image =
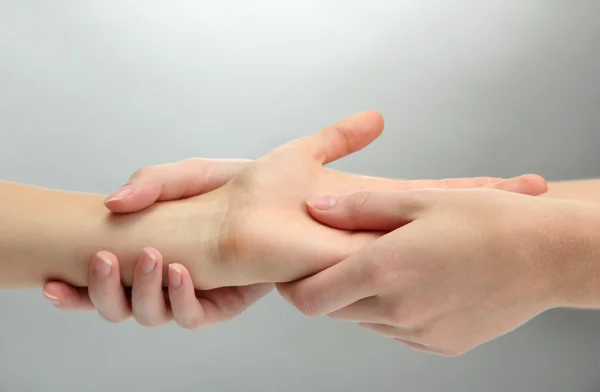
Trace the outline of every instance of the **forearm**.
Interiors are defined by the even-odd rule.
[[[581,180],[554,182],[548,183],[548,192],[541,197],[580,201],[585,203],[574,205],[583,207],[573,209],[573,216],[564,217],[558,225],[550,227],[559,227],[554,233],[552,240],[547,242],[550,250],[542,249],[543,254],[554,255],[555,259],[553,264],[558,267],[555,271],[553,290],[560,294],[559,306],[600,309],[600,208],[596,206],[600,201],[600,179]],[[545,233],[541,237],[547,236],[548,228],[539,227]]]
[[[578,200],[591,202],[600,203],[600,179],[591,179],[587,180],[566,181],[558,182],[548,182],[548,192],[542,196],[553,198]]]
[[[2,182],[0,186],[0,281],[0,288],[5,289],[36,287],[42,285],[44,281],[51,279],[59,279],[75,285],[85,286],[87,282],[88,269],[90,257],[98,250],[119,248],[118,235],[110,235],[108,228],[108,211],[103,207],[101,195],[96,195],[58,191]],[[131,265],[131,259],[121,259],[122,268],[126,271]]]
[[[553,281],[551,287],[554,293],[559,295],[558,306],[594,309],[600,309],[600,204],[588,202],[572,202],[564,200],[565,203],[571,203],[569,208],[560,207],[562,212],[557,218],[537,227],[537,238],[545,238],[537,253],[551,262],[546,266],[552,266],[545,272],[550,272],[553,276]]]
[[[131,284],[135,262],[140,250],[147,245],[160,248],[167,261],[189,261],[190,244],[202,244],[201,237],[208,234],[202,231],[203,225],[196,226],[198,238],[193,238],[192,233],[182,231],[189,229],[189,225],[181,225],[182,219],[189,223],[189,209],[178,208],[180,202],[159,204],[143,212],[127,215],[112,215],[103,205],[104,195],[99,195],[58,191],[8,183],[0,181],[0,289],[12,289],[38,287],[50,279],[56,279],[80,286],[87,286],[89,263],[92,255],[103,248],[118,255],[122,279],[125,285]],[[211,262],[205,257],[202,261],[206,263]],[[192,266],[197,270],[200,266]]]

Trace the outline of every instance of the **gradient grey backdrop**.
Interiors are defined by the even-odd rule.
[[[371,146],[334,167],[372,175],[411,178],[490,175],[507,176],[533,171],[554,179],[600,176],[600,21],[599,1],[502,0],[406,1],[274,1],[6,1],[0,1],[0,178],[68,190],[108,193],[140,167],[194,156],[254,158],[293,138],[306,135],[339,118],[366,109],[379,109],[386,118],[386,132]],[[557,310],[543,315],[519,330],[457,359],[446,359],[415,352],[352,325],[321,318],[305,319],[274,294],[233,322],[205,330],[185,331],[173,326],[148,330],[131,322],[112,326],[93,314],[68,314],[53,309],[37,291],[0,292],[0,391],[538,391],[553,392],[600,391],[600,313]]]

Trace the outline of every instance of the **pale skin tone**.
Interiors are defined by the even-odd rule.
[[[343,120],[311,136],[291,142],[243,168],[236,176],[224,185],[206,194],[154,205],[136,214],[110,215],[101,203],[104,196],[49,190],[2,182],[0,254],[4,273],[0,277],[0,286],[8,288],[23,288],[35,286],[52,276],[76,285],[85,286],[88,279],[87,266],[80,262],[101,249],[114,249],[120,260],[122,281],[129,286],[133,281],[133,265],[140,250],[146,246],[157,246],[169,264],[176,261],[185,266],[193,278],[195,287],[206,290],[231,285],[240,286],[257,283],[293,280],[334,264],[354,249],[358,249],[377,237],[372,233],[348,233],[317,224],[307,215],[303,201],[308,195],[324,191],[338,194],[365,189],[395,189],[400,185],[395,181],[352,175],[325,169],[323,165],[363,148],[380,135],[384,123],[377,113],[367,112]],[[286,231],[279,230],[285,223],[288,227]]]
[[[366,328],[420,350],[448,356],[460,355],[483,343],[510,332],[544,311],[557,307],[600,308],[600,189],[597,181],[555,185],[546,197],[535,197],[487,189],[455,190],[426,190],[363,192],[341,197],[318,197],[309,201],[309,211],[315,219],[332,227],[348,230],[377,230],[389,233],[339,263],[315,275],[292,283],[279,285],[280,292],[303,313],[309,315],[328,315],[333,318],[357,323]],[[557,196],[571,197],[563,199],[551,198]]]
[[[437,186],[451,187],[492,186],[507,190],[535,194],[545,191],[545,182],[537,176],[527,176],[503,182],[498,179],[453,180],[442,182],[403,182],[352,175],[325,169],[322,165],[358,150],[373,141],[382,132],[383,122],[378,113],[366,112],[341,121],[310,137],[297,140],[252,163],[246,163],[230,182],[223,173],[214,176],[222,180],[219,188],[202,196],[186,197],[209,190],[203,182],[173,193],[166,183],[159,189],[136,191],[129,195],[138,198],[138,205],[130,204],[120,195],[107,203],[116,212],[139,210],[156,200],[183,199],[155,205],[137,214],[108,217],[96,195],[71,194],[23,187],[6,184],[4,193],[14,194],[10,210],[36,216],[35,222],[4,225],[11,236],[1,246],[6,274],[1,284],[10,287],[32,287],[51,277],[79,286],[104,279],[104,297],[116,296],[122,306],[120,314],[104,315],[109,320],[119,321],[129,315],[124,295],[114,283],[120,280],[126,285],[133,285],[133,296],[147,301],[137,306],[134,298],[133,312],[145,326],[165,322],[174,313],[183,314],[179,324],[192,328],[207,322],[208,313],[216,315],[208,323],[217,322],[230,317],[270,290],[269,283],[292,281],[312,274],[331,266],[378,238],[382,234],[373,232],[350,233],[316,224],[306,212],[304,201],[309,196],[324,193],[339,195],[364,190],[408,189]],[[162,274],[162,259],[171,266],[169,275],[178,286],[183,312],[168,309],[161,293],[143,288],[156,287]],[[52,286],[74,298],[78,293],[71,287],[49,284],[45,291],[48,298],[63,304],[58,293],[53,293]],[[29,209],[28,198],[46,201],[32,215]],[[223,293],[229,312],[222,319],[218,303]],[[211,303],[195,300],[193,288],[201,289]],[[87,267],[86,254],[96,254],[90,273]],[[46,246],[29,246],[40,243],[39,237],[46,237]],[[247,285],[264,284],[255,291]],[[99,299],[92,294],[92,303],[100,303]],[[158,311],[151,312],[152,304],[158,305]],[[136,267],[136,257],[145,248]],[[235,289],[219,290],[225,286],[235,286]],[[108,248],[115,254],[97,251]],[[40,231],[30,230],[32,223]],[[20,221],[13,212],[13,222]],[[159,248],[162,254],[147,246]],[[46,219],[49,210],[52,219]],[[207,311],[207,305],[216,311]]]
[[[93,257],[89,275],[89,288],[76,288],[63,282],[52,281],[45,284],[43,293],[47,299],[60,309],[81,311],[97,309],[101,316],[112,322],[121,322],[133,315],[137,321],[146,326],[160,326],[174,319],[181,326],[188,328],[203,327],[227,320],[243,311],[272,290],[273,284],[258,284],[247,286],[222,288],[203,292],[194,291],[189,273],[185,267],[179,264],[171,264],[168,271],[169,277],[168,292],[164,292],[162,285],[162,256],[156,249],[148,248],[142,252],[135,274],[131,298],[121,284],[117,257],[110,252],[102,251]],[[183,162],[149,168],[135,175],[128,183],[127,187],[133,187],[137,190],[127,198],[115,200],[111,197],[106,204],[109,209],[122,212],[137,211],[153,203],[155,199],[165,200],[164,194],[171,195],[185,194],[189,183],[196,192],[208,189],[213,185],[219,186],[220,180],[213,184],[199,183],[198,177],[210,179],[215,177],[209,173],[218,168],[219,172],[229,166],[229,162],[197,159]],[[491,178],[405,181],[398,184],[404,189],[433,188],[465,188],[486,186],[511,191],[541,191],[545,188],[539,178],[526,176],[510,180],[501,180]],[[189,323],[187,315],[202,314],[200,321]],[[105,271],[107,261],[113,267],[107,275],[97,273],[97,270]],[[154,265],[149,274],[144,274],[144,265]],[[190,180],[183,176],[174,175],[181,172],[188,173]],[[199,312],[198,302],[205,310]],[[237,169],[237,161],[232,169]],[[207,307],[214,310],[206,312]]]
[[[236,288],[232,296],[230,287],[227,301],[223,302],[221,295],[215,295],[206,302],[206,294],[197,299],[192,290],[182,290],[182,295],[173,295],[173,286],[169,286],[170,301],[173,311],[169,311],[162,291],[160,279],[139,282],[141,294],[133,297],[134,317],[145,325],[156,326],[168,322],[175,314],[175,320],[181,325],[189,328],[209,325],[234,317],[271,290],[272,285],[255,285],[259,288],[253,293],[245,288]],[[166,166],[161,166],[146,170],[144,176],[137,175],[130,181],[138,190],[131,198],[109,202],[108,206],[122,211],[126,208],[135,210],[152,203],[160,194],[156,189],[160,184],[167,194],[184,194],[183,189],[194,183],[201,192],[207,185],[199,187],[196,174],[202,178],[221,178],[212,174],[215,169],[228,167],[225,162],[195,160]],[[60,299],[55,305],[63,310],[92,310],[95,306],[104,317],[112,321],[121,321],[131,315],[131,306],[117,275],[101,279],[95,279],[92,274],[89,289],[75,289],[62,282],[52,282],[45,285],[44,289],[55,294],[52,300]],[[381,229],[392,230],[397,225],[395,211],[385,210],[385,203],[378,203],[376,211],[359,211],[361,219],[355,220],[353,209],[348,203],[340,202],[339,206],[347,205],[345,208],[330,211],[330,215],[324,215],[311,207],[309,211],[326,223],[334,225],[368,224],[372,225],[381,224],[390,226]],[[595,203],[600,202],[600,181],[595,180],[550,183],[548,192],[541,197],[546,198],[556,198],[587,201]],[[467,180],[429,181],[406,182],[408,190],[420,187],[445,189],[454,186],[467,188],[477,186]],[[449,355],[461,353],[460,347],[434,347],[396,337],[395,339],[417,349]],[[191,326],[186,324],[186,314],[193,314],[197,301],[216,311],[208,311],[203,321]],[[388,324],[372,321],[361,324],[366,328],[387,336],[393,336],[399,333],[396,328]],[[281,288],[283,293],[300,293],[303,286],[299,284]],[[373,307],[371,317],[375,318],[392,317],[382,313],[381,307]],[[353,307],[346,307],[349,309],[331,312],[330,316],[342,319],[349,316],[343,314]],[[180,175],[175,182],[168,179],[174,177],[175,173],[189,173],[190,179]],[[346,281],[339,287],[353,288]],[[129,205],[114,207],[114,203],[129,203]],[[505,328],[511,330],[518,326],[518,322]],[[186,284],[191,287],[191,281],[184,279],[182,287]],[[528,313],[531,317],[542,310],[538,310]],[[394,308],[387,308],[388,313],[394,314]],[[355,200],[364,200],[364,196],[358,196]],[[155,320],[153,324],[147,324],[148,319]],[[369,257],[365,257],[365,264],[369,264]],[[594,303],[588,303],[586,307],[594,307]],[[584,291],[593,292],[593,287]],[[195,170],[188,170],[193,165]],[[137,289],[134,283],[134,294]],[[217,289],[214,294],[220,294]],[[96,300],[90,302],[90,297]]]
[[[581,181],[550,184],[548,193],[538,198],[490,190],[410,190],[418,188],[471,188],[483,185],[460,182],[406,183],[393,192],[382,190],[337,198],[335,205],[328,209],[317,208],[324,200],[309,198],[308,210],[314,219],[332,227],[348,230],[374,230],[388,234],[378,237],[344,259],[307,278],[279,286],[279,291],[304,313],[310,315],[326,314],[337,319],[358,322],[366,328],[395,339],[417,349],[445,355],[458,355],[516,328],[547,309],[563,306],[591,308],[599,307],[596,285],[598,274],[596,261],[599,226],[600,181]],[[177,296],[169,284],[169,298],[174,311],[168,309],[161,289],[160,268],[155,268],[156,278],[139,282],[137,299],[135,280],[133,306],[135,315],[136,302],[144,303],[136,318],[145,325],[156,325],[168,321],[174,315],[180,325],[192,328],[230,319],[272,289],[269,284],[260,286],[255,295],[245,298],[236,290],[223,307],[218,300],[196,299],[189,274],[183,266],[175,264],[169,270],[169,278],[191,289]],[[109,307],[108,298],[120,295],[120,301],[112,301],[111,311],[121,312],[121,320],[129,316],[130,308],[117,276],[100,282],[95,286],[91,277],[90,297],[98,296],[98,310]],[[108,202],[106,206],[119,212],[136,211],[163,197],[148,176],[146,183],[128,198]],[[54,298],[63,309],[91,309],[85,293],[59,282],[45,285],[45,290],[55,290]],[[160,267],[160,254],[154,249],[146,249],[138,267],[144,263],[143,258],[156,258]],[[195,323],[187,323],[196,308],[204,309],[205,316]],[[187,191],[170,191],[167,185],[161,189],[184,197],[191,194]],[[143,312],[154,314],[153,322],[144,321]],[[104,256],[117,266],[115,256],[104,252]],[[494,187],[502,189],[497,180],[487,179]],[[196,182],[191,188],[210,190]]]

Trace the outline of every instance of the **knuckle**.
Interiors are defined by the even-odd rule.
[[[426,336],[427,332],[425,328],[425,323],[422,322],[423,318],[419,309],[402,304],[396,304],[388,313],[388,318],[387,322],[392,323],[397,326],[408,327],[411,329],[411,336],[421,338]]]
[[[433,206],[435,201],[436,196],[438,195],[439,189],[419,189],[417,190],[411,190],[410,192],[406,192],[400,199],[400,204],[406,208],[410,211],[412,211],[411,218],[415,218],[422,212]]]
[[[232,289],[225,292],[224,291],[222,296],[219,297],[218,301],[215,301],[223,317],[228,319],[238,314],[244,310],[247,306],[244,297],[242,296],[237,288],[230,288]]]
[[[353,140],[350,139],[351,132],[350,132],[339,124],[336,124],[332,126],[333,131],[335,134],[341,148],[340,147],[343,156],[349,155],[352,151]]]
[[[363,191],[364,192],[359,192],[353,195],[350,199],[348,204],[348,208],[352,214],[356,214],[360,213],[362,209],[366,206],[371,196],[371,192]]]
[[[316,306],[314,300],[308,295],[300,293],[293,293],[290,298],[292,303],[303,315],[311,317],[318,315]]]
[[[177,168],[182,162],[174,162],[176,163],[158,164],[159,165],[146,166],[136,170],[127,182],[130,183],[135,181],[146,180],[154,178],[160,178],[165,176],[165,172],[168,172],[169,168]]]
[[[434,338],[430,329],[423,325],[418,325],[409,329],[411,330],[408,333],[411,339],[427,344],[431,344],[434,340]]]
[[[156,171],[154,166],[146,166],[148,167],[143,167],[135,171],[131,177],[130,176],[130,181],[142,178],[149,176]]]
[[[366,269],[361,276],[362,284],[368,287],[376,287],[380,285],[384,281],[384,277],[385,273],[381,268],[377,268],[375,265],[371,267]]]
[[[378,290],[382,290],[389,287],[396,282],[397,274],[393,271],[388,269],[383,265],[378,264],[374,264],[365,269],[362,274],[360,279],[362,280],[361,285],[367,287],[377,288]]]
[[[97,278],[93,275],[90,281],[90,286],[88,290],[89,296],[92,302],[96,308],[100,309],[104,309],[109,308],[114,303],[115,293],[115,289],[106,284],[108,282],[97,281]],[[109,312],[104,311],[105,315]]]
[[[288,159],[294,157],[302,159],[306,159],[306,158],[314,160],[318,162],[322,162],[326,160],[326,153],[321,146],[315,146],[312,141],[314,136],[304,136],[294,140],[291,142],[278,148],[273,151],[273,156]]]
[[[386,318],[386,322],[396,326],[404,326],[408,325],[407,320],[408,322],[408,316],[406,311],[403,306],[394,306],[388,313]]]

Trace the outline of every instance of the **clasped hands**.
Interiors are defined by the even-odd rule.
[[[125,271],[120,270],[118,256],[104,249],[93,256],[88,288],[77,288],[60,281],[46,282],[43,294],[61,310],[97,310],[107,320],[118,323],[132,316],[143,325],[156,327],[173,319],[183,328],[196,328],[232,319],[276,287],[282,296],[306,315],[324,315],[352,322],[420,350],[446,355],[458,355],[513,329],[551,307],[572,305],[556,279],[558,254],[545,258],[535,252],[552,242],[543,232],[532,230],[533,224],[551,228],[552,236],[573,229],[563,224],[565,211],[576,215],[583,209],[576,203],[537,197],[546,191],[546,182],[534,174],[510,179],[487,178],[440,180],[400,181],[349,174],[327,169],[322,166],[361,149],[377,138],[383,130],[383,120],[377,112],[365,112],[346,118],[313,135],[293,141],[254,161],[191,160],[143,169],[134,174],[126,185],[106,200],[116,226],[131,225],[133,230],[158,228],[173,240],[168,251],[152,248],[152,242],[143,251],[129,281],[133,282],[130,295],[121,283]]]

